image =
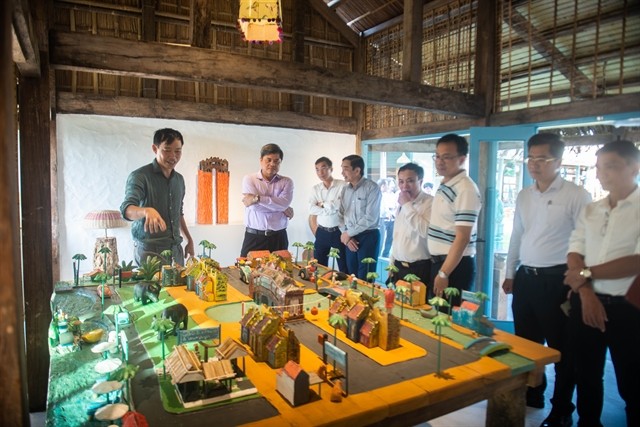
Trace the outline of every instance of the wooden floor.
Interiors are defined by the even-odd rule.
[[[626,426],[626,418],[624,410],[625,405],[618,393],[615,375],[611,361],[608,356],[605,368],[605,399],[601,421],[603,425],[609,427]],[[416,427],[479,427],[484,426],[487,402],[484,401],[464,409],[430,421],[431,422],[421,424]],[[552,386],[554,378],[554,370],[552,364],[546,367],[546,372],[549,385],[545,393],[546,401],[546,407],[542,409],[527,408],[527,413],[525,427],[539,427],[548,414],[551,408],[549,401],[552,395]],[[577,423],[577,415],[574,411],[574,427]]]

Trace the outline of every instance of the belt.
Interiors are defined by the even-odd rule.
[[[400,265],[405,268],[409,268],[413,266],[416,266],[425,264],[431,262],[430,260],[419,260],[414,262],[410,262],[395,260],[395,263]]]
[[[327,232],[334,232],[339,230],[339,228],[338,226],[332,227],[325,227],[321,225],[318,225],[318,228],[323,230]]]
[[[248,227],[246,227],[246,232],[250,234],[254,234],[262,236],[267,236],[274,235],[283,231],[285,229],[281,230],[259,230]]]
[[[625,304],[628,302],[627,301],[624,296],[615,296],[603,294],[600,294],[596,293],[596,295],[603,305],[610,305]]]
[[[557,275],[564,274],[568,269],[566,264],[559,265],[548,267],[534,267],[522,265],[520,268],[524,271],[525,274],[530,275]]]

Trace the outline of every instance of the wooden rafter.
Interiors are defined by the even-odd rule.
[[[359,43],[359,36],[341,20],[333,9],[328,8],[326,4],[321,0],[309,0],[309,3],[313,9],[317,12],[326,20],[346,39],[355,47],[358,47]]]
[[[232,87],[258,88],[305,95],[320,96],[359,102],[430,111],[453,115],[472,116],[484,116],[484,99],[480,96],[409,82],[398,81],[338,70],[330,70],[320,67],[195,48],[156,43],[134,42],[128,40],[71,33],[51,32],[51,63],[54,68],[149,78],[207,82]]]
[[[12,44],[13,60],[23,76],[30,77],[40,77],[40,59],[38,45],[33,29],[28,7],[24,1],[15,1],[12,19]]]

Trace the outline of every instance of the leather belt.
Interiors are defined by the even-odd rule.
[[[282,231],[283,230],[259,230],[248,227],[246,227],[246,232],[250,234],[254,234],[262,236],[268,236],[276,234]]]
[[[318,229],[319,228],[327,232],[334,232],[339,230],[339,228],[338,226],[332,227],[325,227],[321,225],[318,225]]]
[[[430,262],[430,260],[419,260],[414,262],[410,262],[395,260],[395,263],[405,268],[409,268],[413,266],[416,266],[425,264]]]
[[[557,275],[564,274],[568,269],[566,264],[559,265],[548,267],[534,267],[522,265],[520,268],[523,269],[524,273],[528,275],[536,275],[534,276],[543,275]]]
[[[609,305],[626,304],[627,302],[624,296],[615,296],[604,294],[602,294],[596,293],[597,298],[601,301],[603,305]]]

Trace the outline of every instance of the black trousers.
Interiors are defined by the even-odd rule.
[[[473,289],[476,270],[475,257],[463,256],[459,264],[449,275],[449,287],[454,287],[458,289],[460,293],[464,290],[469,290]],[[432,256],[431,275],[431,284],[433,284],[436,276],[441,268],[445,258],[444,256]],[[452,298],[452,305],[457,306],[461,305],[461,295]],[[428,299],[432,299],[435,295],[433,290],[433,286],[428,286]]]
[[[575,377],[573,369],[572,357],[568,343],[568,318],[559,306],[566,301],[569,287],[563,284],[566,265],[560,265],[546,269],[531,270],[525,267],[519,268],[514,279],[512,308],[516,335],[541,344],[546,344],[562,353],[561,361],[555,364],[555,383],[553,396],[551,400],[554,413],[561,415],[570,415],[575,408],[572,402],[575,385]],[[529,389],[528,393],[542,398],[547,385],[546,376],[543,376],[543,384]]]
[[[580,297],[574,294],[571,298],[570,329],[572,347],[576,356],[577,399],[578,427],[602,426],[600,418],[602,412],[604,389],[603,384],[606,350],[609,349],[616,376],[619,394],[626,404],[627,426],[632,427],[640,426],[640,311],[625,301],[623,297],[614,297],[600,296],[608,319],[604,333],[583,323]]]
[[[328,255],[331,247],[339,249],[339,257],[336,261],[335,267],[342,272],[347,272],[345,247],[340,240],[341,233],[339,229],[334,231],[328,231],[324,228],[318,227],[315,237],[316,237],[314,244],[314,257],[318,260],[318,264],[332,268],[333,258],[330,262]]]
[[[288,237],[286,229],[271,232],[267,235],[261,234],[253,234],[245,231],[245,234],[240,256],[245,257],[247,256],[248,252],[258,250],[268,250],[272,252],[280,250],[287,250],[289,245],[288,241]]]
[[[398,272],[389,277],[393,281],[400,280],[404,280],[404,277],[409,274],[413,274],[420,278],[423,283],[429,287],[429,282],[431,279],[431,267],[432,263],[430,259],[428,260],[420,260],[409,264],[396,260],[394,261],[394,265],[398,268]]]

